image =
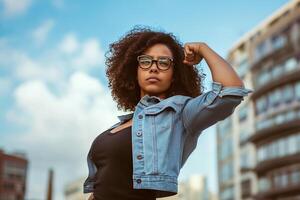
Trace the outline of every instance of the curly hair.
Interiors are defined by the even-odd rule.
[[[117,107],[119,110],[130,111],[134,111],[135,107],[140,99],[140,88],[137,79],[137,70],[138,64],[137,57],[150,47],[158,43],[162,43],[169,47],[173,55],[174,61],[174,80],[170,87],[166,92],[166,98],[175,95],[182,95],[195,97],[201,94],[203,89],[202,84],[202,79],[206,74],[200,74],[196,66],[188,65],[183,63],[184,57],[184,53],[183,46],[172,33],[167,33],[163,31],[155,31],[148,27],[135,26],[117,41],[109,45],[109,50],[105,53],[106,75],[108,78],[108,86],[111,90],[112,96],[117,103]]]

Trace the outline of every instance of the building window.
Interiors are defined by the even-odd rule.
[[[253,155],[249,149],[250,148],[245,148],[247,149],[242,150],[240,156],[240,167],[243,168],[252,168],[254,165]]]
[[[273,67],[271,71],[272,77],[274,79],[275,79],[283,75],[284,71],[283,67],[281,66],[283,65],[277,65]]]
[[[278,106],[281,102],[282,97],[282,93],[281,88],[277,88],[276,90],[271,91],[268,95],[269,106],[272,108],[273,107]]]
[[[259,147],[258,152],[258,158],[257,156],[258,162],[259,162],[263,161],[267,159],[267,150],[266,146],[261,146],[263,147]]]
[[[294,89],[292,85],[286,85],[283,89],[283,96],[282,96],[285,102],[285,103],[289,103],[289,102],[293,101],[294,97],[294,93],[293,89]]]
[[[233,200],[234,198],[234,189],[231,185],[231,187],[229,187],[225,189],[222,191],[220,196],[221,198],[221,200]]]
[[[298,81],[295,85],[295,97],[299,102],[300,100],[300,81]]]
[[[264,96],[260,97],[256,102],[256,110],[257,114],[259,114],[267,110],[267,104],[268,106],[267,98]]]
[[[291,183],[294,184],[299,184],[300,182],[300,169],[297,170],[292,172],[291,175]]]
[[[247,105],[244,105],[239,111],[239,121],[240,123],[246,120],[247,119],[248,109]]]
[[[284,172],[283,172],[280,174],[275,175],[274,179],[274,183],[275,187],[279,187],[278,188],[282,187],[286,187],[288,184],[288,175]]]
[[[243,58],[239,64],[237,71],[240,76],[242,77],[247,73],[249,66],[247,58],[244,58],[244,60]]]
[[[278,155],[277,155],[278,157],[287,155],[287,141],[289,141],[285,138],[281,138],[283,139],[279,139],[277,142],[278,146],[277,145],[278,151]]]
[[[281,88],[276,89],[274,92],[273,90],[274,93],[274,97],[273,95],[274,101],[274,105],[272,106],[276,106],[280,104],[281,102],[282,97],[282,93]]]
[[[243,181],[241,185],[242,198],[247,198],[251,196],[251,182],[248,178],[248,180]]]
[[[298,146],[297,151],[300,152],[300,134],[298,134],[297,139],[297,148]]]
[[[226,163],[222,166],[221,171],[221,182],[225,182],[231,180],[233,177],[233,163],[231,162],[227,162],[229,163]]]
[[[258,189],[261,193],[262,192],[269,190],[271,185],[269,179],[268,179],[264,177],[260,178],[259,177],[258,185]]]
[[[221,150],[220,155],[221,155],[221,159],[223,160],[232,155],[233,151],[233,143],[232,138],[228,137],[224,139],[224,142],[222,142],[220,150]]]
[[[272,41],[272,46],[274,50],[284,47],[286,43],[286,37],[283,35],[278,35],[273,37],[271,43]]]
[[[268,53],[268,49],[267,46],[268,42],[267,40],[260,43],[260,44],[256,46],[255,51],[255,56],[256,60],[258,60],[264,56]]]
[[[285,71],[286,71],[288,72],[293,70],[297,68],[297,61],[294,57],[290,57],[292,58],[287,59],[284,64]]]
[[[247,128],[241,128],[240,131],[239,136],[240,142],[245,142],[252,134],[253,133],[251,129]]]
[[[298,149],[297,148],[297,139],[298,135],[292,135],[288,137],[288,146],[287,144],[288,148],[288,152],[289,154],[293,154],[297,153]]]
[[[271,80],[272,77],[271,76],[269,72],[269,69],[265,67],[260,71],[262,72],[258,73],[257,80],[257,85],[260,86],[266,83]]]
[[[221,140],[226,137],[231,133],[232,127],[232,119],[233,118],[229,117],[225,119],[219,123],[218,128],[218,134]]]
[[[300,152],[300,134],[296,134],[276,140],[275,140],[268,144],[259,147],[257,153],[257,161],[260,162],[270,159],[276,158],[293,154],[299,152]]]
[[[282,113],[277,115],[276,116],[274,119],[276,124],[279,125],[284,123],[285,121],[285,115],[286,114]]]

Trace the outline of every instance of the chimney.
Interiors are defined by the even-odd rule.
[[[51,169],[49,169],[48,179],[47,194],[47,198],[45,199],[49,200],[52,200],[53,184],[53,172],[54,174],[52,167]]]

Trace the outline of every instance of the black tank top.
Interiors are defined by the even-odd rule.
[[[94,196],[96,200],[155,200],[155,190],[145,189],[133,189],[132,173],[132,153],[131,130],[131,126],[130,126],[114,133],[110,133],[110,129],[105,131],[96,137],[91,147],[91,157],[97,168],[96,178],[94,188]]]

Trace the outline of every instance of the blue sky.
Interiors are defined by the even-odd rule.
[[[88,175],[85,157],[93,139],[117,120],[116,116],[123,112],[116,110],[116,104],[112,101],[107,85],[104,68],[104,53],[108,50],[109,44],[117,40],[135,25],[145,25],[150,26],[174,33],[182,43],[199,41],[205,42],[219,54],[224,57],[235,41],[288,1],[282,0],[262,1],[258,0],[244,1],[233,0],[223,1],[206,1],[202,0],[178,1],[163,0],[144,1],[132,0],[108,1],[50,0],[0,0],[0,128],[0,145],[6,152],[22,151],[27,154],[29,162],[27,198],[43,199],[45,195],[47,168],[52,166],[55,171],[55,199],[63,199],[63,186],[69,182]],[[196,172],[208,176],[209,187],[211,191],[217,192],[216,177],[215,132],[214,127],[209,127],[199,139],[197,148],[182,170],[179,179],[183,180]],[[205,82],[208,91],[211,79],[207,65],[204,63],[198,67],[204,68],[207,78]]]

